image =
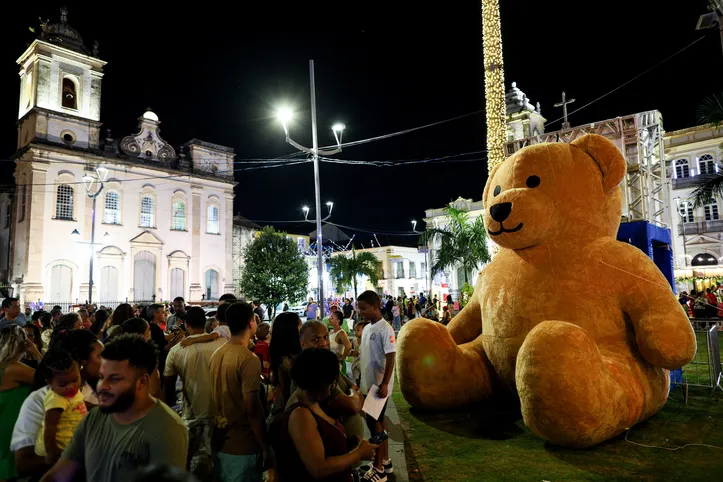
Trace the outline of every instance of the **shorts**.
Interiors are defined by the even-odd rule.
[[[200,419],[187,422],[189,434],[189,439],[187,463],[187,469],[190,469],[193,458],[199,456],[204,456],[209,457],[212,455],[211,444],[211,437],[213,429],[214,419]]]
[[[375,419],[366,413],[366,422],[370,432],[373,436],[376,432],[377,434],[375,424],[378,423],[383,423],[385,419],[385,414],[388,402],[388,399],[384,405],[382,409],[378,419]]]
[[[261,458],[261,454],[235,455],[220,452],[213,453],[213,482],[262,482]]]

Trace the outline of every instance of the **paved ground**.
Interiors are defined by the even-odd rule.
[[[387,477],[389,482],[408,482],[409,480],[406,462],[404,443],[404,437],[397,409],[393,401],[391,395],[388,400],[388,404],[386,409],[387,427],[389,435],[389,455],[394,467],[394,473]],[[368,429],[367,431],[367,437],[369,437]]]

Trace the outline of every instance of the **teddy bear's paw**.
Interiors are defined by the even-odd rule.
[[[397,357],[398,378],[401,390],[405,398],[413,407],[429,409],[447,409],[459,407],[488,398],[491,394],[491,367],[482,347],[481,337],[467,344],[457,345],[445,326],[437,322],[424,319],[415,319],[403,326],[399,335]]]
[[[597,444],[620,433],[640,415],[640,404],[631,403],[629,386],[636,385],[636,381],[621,375],[600,352],[595,341],[585,329],[571,323],[560,321],[544,321],[533,329],[527,336],[519,352],[516,365],[516,384],[520,399],[522,412],[525,423],[536,434],[558,445],[574,447],[585,447]]]

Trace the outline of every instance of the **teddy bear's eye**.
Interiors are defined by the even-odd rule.
[[[498,196],[500,194],[501,190],[501,185],[500,187],[499,185],[495,187],[494,192],[493,191],[494,196]]]
[[[526,181],[526,186],[530,188],[535,188],[539,186],[541,182],[541,180],[538,176],[532,175],[534,176],[529,176]]]

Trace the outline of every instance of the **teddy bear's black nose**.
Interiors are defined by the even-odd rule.
[[[496,221],[501,223],[506,220],[511,212],[512,207],[512,203],[506,202],[508,203],[502,203],[496,204],[490,207],[490,214],[492,218]]]

